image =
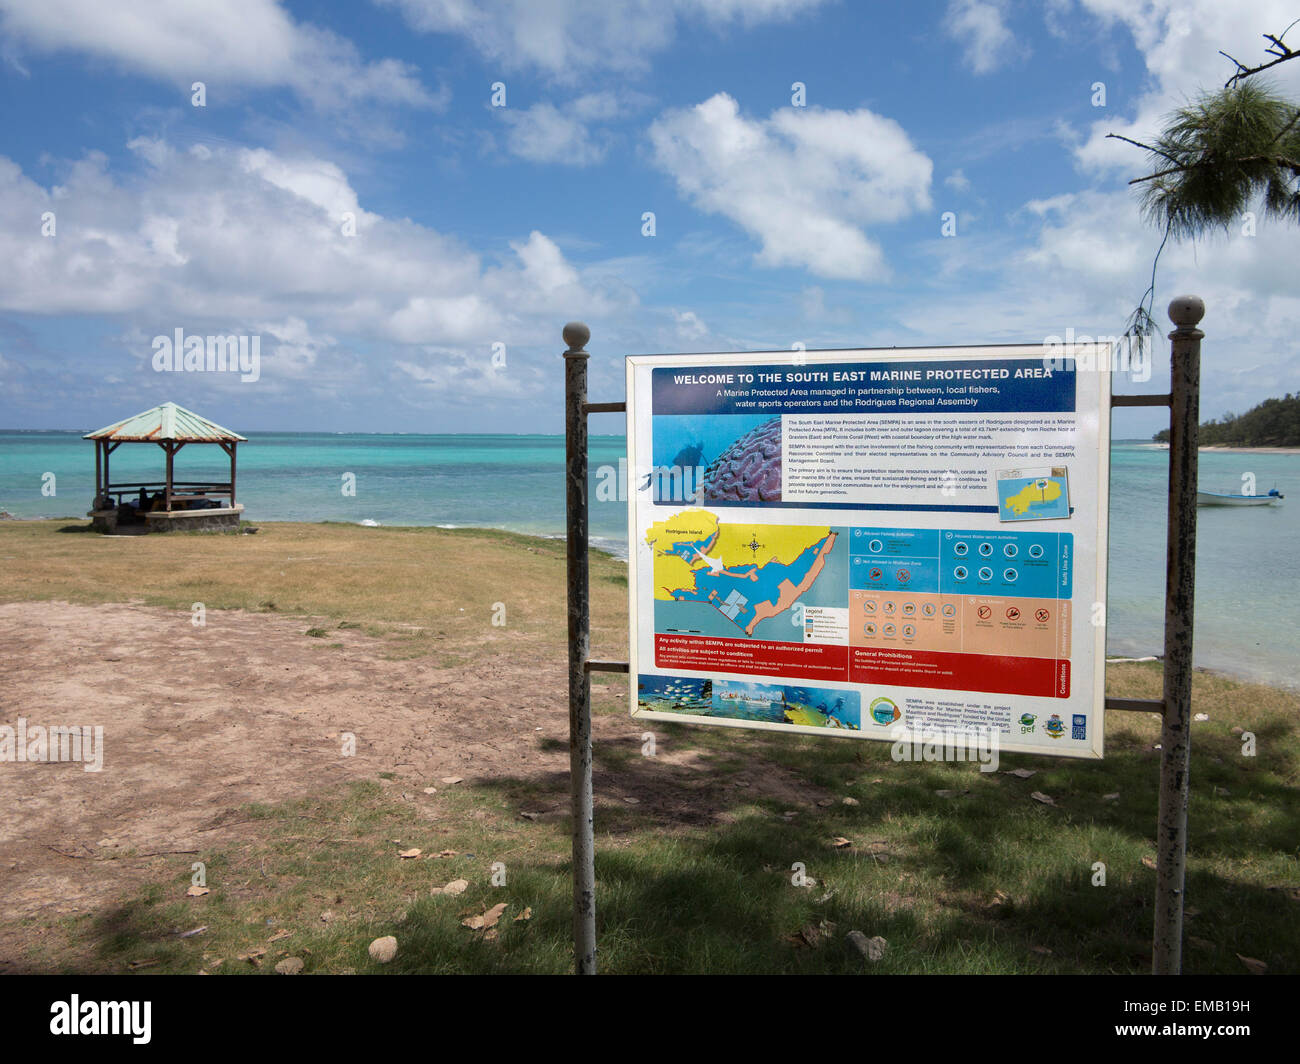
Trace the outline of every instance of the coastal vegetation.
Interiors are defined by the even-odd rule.
[[[1300,447],[1300,394],[1289,393],[1282,398],[1269,398],[1244,414],[1239,415],[1229,412],[1201,424],[1199,442],[1201,446],[1270,447]],[[1168,443],[1171,431],[1166,428],[1154,434],[1153,441]]]

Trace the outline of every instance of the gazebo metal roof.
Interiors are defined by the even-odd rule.
[[[84,439],[103,440],[118,442],[246,442],[246,438],[171,402],[166,402],[122,421],[85,435]]]

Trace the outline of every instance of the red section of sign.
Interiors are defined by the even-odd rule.
[[[662,669],[684,669],[703,672],[764,675],[840,681],[848,680],[848,647],[814,644],[655,634],[655,667]]]
[[[850,659],[849,681],[856,683],[894,683],[917,687],[1066,698],[1070,692],[1070,662],[1066,659],[1042,659],[936,652],[870,647],[853,647]]]
[[[1070,693],[1070,662],[1066,659],[1041,659],[872,647],[848,647],[814,644],[655,634],[655,667],[662,669],[678,669],[723,674],[746,674],[872,684],[891,683],[924,688],[1067,698]]]

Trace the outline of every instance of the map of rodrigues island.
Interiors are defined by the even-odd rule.
[[[646,542],[654,551],[655,599],[703,603],[713,607],[750,637],[762,621],[787,611],[819,579],[837,535],[828,527],[735,524],[720,522],[716,515],[704,510],[688,510],[663,521],[653,523],[646,534]]]
[[[1003,479],[998,481],[1000,516],[1003,521],[1060,518],[1069,517],[1068,490],[1065,478],[1051,477],[1036,477],[1025,480],[1019,479]]]

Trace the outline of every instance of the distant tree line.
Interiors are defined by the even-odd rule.
[[[1288,394],[1283,398],[1270,398],[1242,415],[1226,413],[1219,419],[1212,419],[1201,424],[1199,441],[1202,446],[1216,445],[1258,447],[1270,446],[1287,447],[1300,446],[1300,394]],[[1170,429],[1163,429],[1152,437],[1157,442],[1169,442]]]

